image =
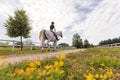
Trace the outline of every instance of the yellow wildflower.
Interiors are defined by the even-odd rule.
[[[13,76],[16,76],[16,73],[13,73]]]
[[[57,72],[58,74],[59,70],[56,66],[55,71],[56,72]]]
[[[78,60],[74,59],[73,58],[72,62],[76,62]]]
[[[100,66],[104,67],[106,65],[104,64],[100,64]]]
[[[41,74],[41,70],[39,68],[37,71],[37,75],[40,76]]]
[[[108,77],[105,73],[103,77],[104,79],[108,79],[106,78]]]
[[[95,80],[95,79],[91,73],[90,73],[86,76],[86,80]]]
[[[63,74],[64,72],[64,70],[60,70],[60,74]]]
[[[43,67],[47,70],[51,68],[51,66],[47,65]]]
[[[93,65],[95,63],[91,62],[90,65]]]
[[[106,74],[110,76],[113,76],[113,72],[111,68],[110,70],[107,70]]]
[[[99,74],[97,74],[96,73],[95,78],[99,78]]]
[[[59,65],[58,61],[55,61],[54,63],[54,67],[58,67]]]
[[[104,70],[101,68],[99,68],[99,70]]]
[[[91,70],[96,71],[94,67],[90,67]]]
[[[32,80],[33,78],[32,74],[31,76],[30,74],[29,79]]]
[[[26,70],[26,72],[30,73],[31,71],[30,67],[27,67]]]
[[[60,67],[64,65],[64,62],[62,61],[60,61],[59,64]]]
[[[66,59],[66,55],[64,54],[62,54],[60,58],[61,60],[65,60]]]
[[[53,68],[50,68],[49,71],[49,73],[52,73],[54,71]]]
[[[105,77],[101,74],[100,73],[100,78],[103,79]]]
[[[109,73],[112,77],[113,73],[112,68],[111,70],[110,68],[110,73]]]
[[[59,59],[60,57],[61,56],[57,55],[56,58]]]
[[[32,67],[30,69],[31,73],[32,72],[36,69]]]
[[[40,64],[40,60],[36,60],[35,63],[37,66],[40,66],[41,62]]]
[[[7,58],[7,56],[0,56],[0,60],[1,59]]]
[[[45,75],[46,75],[46,70],[43,70],[42,74]]]
[[[16,68],[15,71],[16,74],[21,75],[24,71],[22,69]]]
[[[34,62],[30,62],[29,65],[30,67],[34,67],[35,65],[35,63]]]

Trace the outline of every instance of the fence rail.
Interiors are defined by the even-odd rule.
[[[21,41],[13,40],[6,40],[0,39],[0,47],[8,47],[6,46],[11,47],[12,51],[14,51],[15,47],[18,47],[22,45],[17,45],[16,42],[20,42]],[[39,46],[40,48],[40,43],[38,42],[32,42],[32,41],[28,43],[30,44],[26,44],[26,41],[23,41],[23,47],[30,47],[30,50],[34,49],[32,48],[36,46],[38,47]]]
[[[99,46],[96,47],[120,47],[120,43],[112,43],[114,44],[110,44]]]

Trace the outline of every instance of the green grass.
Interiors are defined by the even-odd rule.
[[[22,51],[21,52],[20,48],[15,48],[14,52],[13,50],[12,52],[11,47],[0,47],[0,55],[13,55],[26,54],[39,53],[41,53],[41,48],[37,47],[33,47],[33,50],[30,50],[30,47],[24,47]],[[59,51],[64,50],[69,50],[74,49],[76,48],[61,48],[57,50]],[[45,48],[45,52],[48,52],[47,49],[48,48]],[[52,49],[49,51],[52,52]]]

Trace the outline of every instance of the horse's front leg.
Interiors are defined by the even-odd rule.
[[[48,40],[47,43],[48,51],[50,51],[50,48],[49,44],[50,40]]]
[[[57,42],[56,40],[53,44],[53,49],[54,47],[53,51],[56,51],[56,46]]]
[[[42,46],[41,51],[44,52],[44,40],[42,40],[41,43],[41,48]]]

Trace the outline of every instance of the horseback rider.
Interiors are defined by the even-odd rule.
[[[55,36],[57,41],[59,40],[55,32],[56,32],[55,25],[54,27],[54,22],[51,22],[50,29],[50,30],[54,35]],[[53,30],[54,28],[54,32]]]

